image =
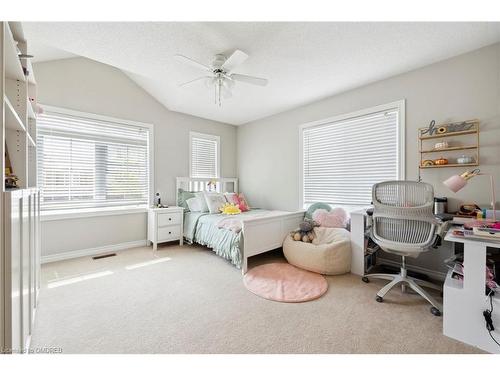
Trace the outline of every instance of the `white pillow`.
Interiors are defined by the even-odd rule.
[[[198,192],[194,193],[196,199],[197,198],[199,200],[200,204],[200,212],[209,212],[205,197],[205,192],[201,191],[202,192]]]
[[[206,204],[207,204],[209,212],[212,214],[220,213],[220,209],[226,202],[227,204],[226,199],[222,193],[210,192],[206,192],[205,195]]]
[[[188,207],[189,211],[194,212],[201,212],[202,208],[201,200],[197,197],[193,197],[186,200],[186,203]],[[203,203],[205,203],[205,200],[203,200]]]

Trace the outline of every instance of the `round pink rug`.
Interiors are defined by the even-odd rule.
[[[316,299],[323,295],[328,289],[328,285],[326,279],[321,275],[300,269],[287,263],[269,263],[252,268],[244,275],[244,284],[249,291],[263,298],[275,301],[284,302],[303,302]]]

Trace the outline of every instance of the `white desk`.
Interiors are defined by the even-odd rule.
[[[360,210],[353,211],[350,213],[351,217],[351,248],[352,252],[351,261],[351,273],[361,276],[364,276],[365,262],[365,240],[366,220],[368,220],[365,208]]]
[[[486,329],[483,311],[490,306],[485,294],[486,268],[486,247],[500,248],[500,243],[498,242],[467,239],[453,236],[450,230],[445,237],[445,241],[464,243],[464,281],[451,279],[451,271],[447,274],[443,290],[443,333],[447,336],[482,349],[491,353],[500,353],[500,347],[493,342]],[[500,341],[500,296],[496,295],[493,299],[494,309],[492,318],[495,329],[492,333],[496,340]]]

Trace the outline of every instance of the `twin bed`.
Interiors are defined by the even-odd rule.
[[[184,212],[184,237],[190,243],[197,243],[209,247],[218,255],[231,262],[245,274],[248,267],[248,258],[281,247],[284,239],[291,231],[297,228],[304,216],[304,211],[297,211],[293,212],[258,209],[253,209],[249,211],[234,215],[211,214],[207,212]],[[192,192],[209,191],[238,193],[238,178],[222,178],[212,179],[177,177],[176,191],[179,195],[179,189]]]

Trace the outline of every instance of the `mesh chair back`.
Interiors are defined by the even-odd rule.
[[[387,181],[373,185],[372,196],[374,208],[372,231],[372,238],[383,250],[409,256],[416,256],[420,253],[429,249],[434,242],[437,228],[437,222],[433,214],[433,187],[427,183],[408,181]]]

